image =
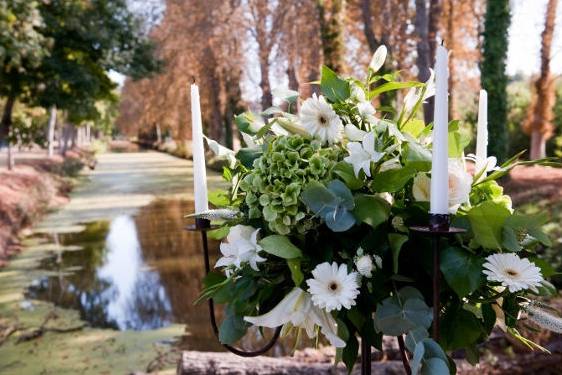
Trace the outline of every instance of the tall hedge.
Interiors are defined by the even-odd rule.
[[[488,154],[496,156],[499,161],[504,161],[507,156],[508,145],[507,120],[507,95],[506,88],[508,81],[505,70],[508,45],[508,31],[511,16],[509,6],[509,0],[488,0],[484,28],[483,56],[481,64],[481,85],[488,93],[488,119],[489,135]]]

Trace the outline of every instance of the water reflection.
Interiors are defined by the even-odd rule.
[[[194,306],[193,302],[199,294],[204,271],[200,234],[183,230],[186,223],[183,219],[185,213],[193,211],[193,202],[173,200],[159,200],[143,208],[134,216],[119,216],[110,222],[102,221],[86,223],[83,231],[76,233],[41,235],[47,236],[52,244],[60,244],[59,249],[41,263],[40,268],[50,271],[48,276],[35,281],[27,292],[28,297],[50,301],[60,306],[78,310],[83,318],[93,326],[123,330],[146,330],[158,328],[174,323],[186,324],[186,334],[178,340],[179,347],[193,350],[210,351],[222,350],[211,329],[206,304]],[[256,332],[251,332],[240,345],[247,348],[256,347],[261,340]],[[284,342],[274,348],[273,355],[286,355],[292,348],[293,342]],[[210,246],[212,254],[219,245],[211,240]]]
[[[111,222],[106,240],[106,261],[97,271],[97,278],[107,282],[111,286],[103,292],[99,299],[107,303],[106,319],[113,321],[120,330],[133,329],[138,330],[158,328],[171,323],[171,304],[165,291],[160,282],[158,273],[149,269],[142,259],[141,249],[134,220],[129,216],[119,216]]]

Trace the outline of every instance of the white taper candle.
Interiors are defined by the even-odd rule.
[[[448,52],[446,48],[438,45],[436,53],[435,76],[436,86],[433,135],[431,180],[430,191],[430,214],[449,214],[448,195]]]
[[[487,121],[487,92],[484,90],[480,90],[479,100],[478,115],[477,131],[476,154],[476,166],[475,164],[476,173],[480,172],[486,165],[487,159],[488,132]]]
[[[200,103],[199,90],[197,84],[191,84],[191,105],[192,127],[192,142],[193,164],[194,193],[195,213],[200,213],[208,210],[207,184],[206,177],[206,171],[204,151],[202,121]]]

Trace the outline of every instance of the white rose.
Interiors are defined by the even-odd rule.
[[[465,170],[463,161],[459,159],[449,159],[448,167],[449,181],[449,188],[448,190],[450,211],[454,214],[460,205],[469,201],[469,196],[473,180],[472,176]]]
[[[465,170],[463,162],[458,159],[450,159],[448,164],[449,182],[449,187],[448,191],[449,199],[449,206],[451,213],[455,213],[461,204],[468,202],[472,184],[472,176]],[[430,201],[430,177],[423,173],[418,173],[414,178],[412,190],[413,197],[417,201]]]
[[[368,278],[372,277],[372,272],[374,268],[373,260],[372,259],[370,255],[362,255],[364,256],[357,257],[355,261],[355,265],[357,269],[358,272],[363,276]]]
[[[413,196],[416,201],[423,201],[425,202],[430,200],[430,177],[425,173],[418,173],[414,178],[413,184],[412,191]]]

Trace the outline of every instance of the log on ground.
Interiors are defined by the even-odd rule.
[[[219,353],[188,351],[184,351],[178,364],[177,374],[180,375],[341,375],[347,374],[345,367],[341,364],[336,367],[332,364],[328,363],[312,363],[299,361],[289,357],[276,358],[268,357],[242,358],[230,353]],[[397,361],[389,361],[385,362],[372,362],[372,373],[382,375],[402,375],[404,372],[401,362]],[[357,364],[354,370],[353,374],[360,374],[360,365]]]

